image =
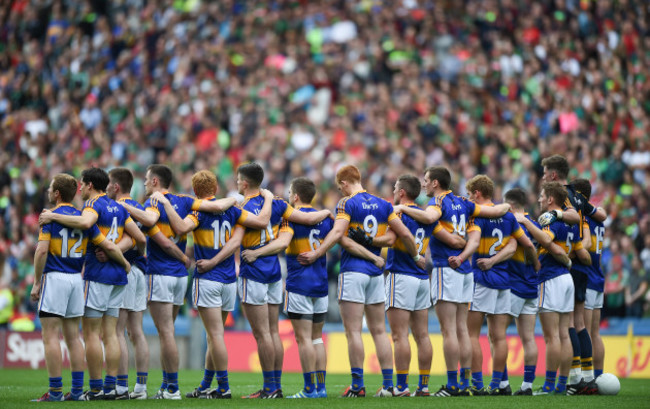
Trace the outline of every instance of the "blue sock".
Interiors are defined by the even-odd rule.
[[[73,371],[71,374],[72,378],[72,382],[71,393],[74,395],[79,395],[83,393],[84,373],[83,371]]]
[[[495,389],[499,388],[501,380],[502,380],[503,372],[497,371],[493,371],[492,378],[491,383],[490,381],[489,388],[491,389]]]
[[[168,386],[168,375],[166,371],[162,371],[162,382],[160,388],[160,390],[166,390]]]
[[[482,371],[477,371],[479,372],[474,372],[473,371],[471,380],[474,387],[479,390],[483,388],[484,387]]]
[[[524,382],[533,383],[535,379],[535,377],[536,365],[529,365],[531,366],[526,365],[524,368]]]
[[[103,389],[104,393],[109,393],[116,388],[116,377],[108,375],[106,375],[104,381]]]
[[[548,392],[550,392],[554,390],[555,386],[556,375],[557,371],[550,371],[546,371],[545,381],[543,385],[543,391]]]
[[[272,392],[274,389],[275,384],[274,383],[274,371],[263,371],[263,389],[267,392]]]
[[[311,393],[315,390],[315,386],[314,382],[315,378],[315,373],[313,372],[305,372],[307,373],[303,373],[304,384],[304,388],[305,392]]]
[[[470,386],[470,377],[471,369],[469,368],[461,368],[460,373],[460,384],[459,386],[461,390],[464,390]]]
[[[447,371],[447,375],[448,379],[447,384],[448,389],[454,389],[452,388],[458,389],[457,371],[453,370],[455,371]]]
[[[89,379],[89,383],[90,391],[93,393],[98,393],[102,391],[103,384],[103,380],[101,378],[99,379]]]
[[[49,380],[49,390],[50,396],[56,398],[60,398],[62,395],[62,389],[63,385],[62,381],[62,377],[50,377]]]
[[[501,381],[502,382],[507,381],[509,380],[508,375],[508,373],[507,364],[504,368],[503,375]]]
[[[203,391],[204,390],[210,388],[215,374],[215,371],[207,369],[205,369],[204,372],[204,376],[201,382],[200,383],[199,390]]]
[[[568,378],[569,377],[563,376],[559,376],[558,378],[558,382],[555,389],[556,392],[560,392],[561,393],[566,392],[566,386]]]
[[[402,392],[408,388],[408,371],[397,371],[396,375],[397,381],[397,391]]]
[[[592,342],[588,332],[585,328],[577,334],[580,342],[581,354],[581,363],[583,374],[583,376],[585,372],[590,373],[589,371],[593,371],[593,355]]]
[[[122,375],[118,375],[117,378],[117,385],[123,387],[127,387],[128,389],[128,374],[124,374]]]
[[[279,389],[283,389],[282,388],[281,384],[282,370],[275,370],[273,371],[274,375],[274,378],[275,390]]]
[[[418,385],[418,389],[421,390],[426,388],[428,389],[429,380],[430,374],[429,376],[429,371],[426,371],[420,370],[419,380]]]
[[[229,390],[228,372],[227,370],[225,371],[216,371],[216,377],[217,379],[219,392],[223,393]]]
[[[575,328],[571,327],[568,329],[573,351],[571,368],[574,369],[574,368],[581,369],[581,363],[580,359],[581,355],[581,351],[580,342]]]
[[[354,391],[358,391],[362,388],[364,387],[364,383],[363,370],[362,368],[351,368],[352,381],[351,385],[351,389]]]
[[[146,385],[148,380],[148,372],[138,372],[136,373],[137,377],[136,383],[142,385]]]
[[[176,372],[168,372],[167,375],[168,385],[167,389],[170,393],[174,393],[179,390],[178,385],[178,373]]]
[[[390,369],[382,369],[383,380],[383,384],[382,384],[384,389],[387,389],[394,386],[393,383],[393,370],[392,368]]]
[[[316,387],[319,392],[326,389],[325,384],[326,375],[326,371],[316,371],[316,379],[317,383]]]
[[[602,375],[603,371],[603,369],[595,369],[594,372],[595,379],[596,378],[601,375]]]

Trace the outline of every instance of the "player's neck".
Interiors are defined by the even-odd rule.
[[[89,200],[90,199],[92,199],[100,195],[104,194],[106,193],[101,191],[95,190],[90,190]]]
[[[117,195],[116,196],[114,200],[117,201],[124,199],[126,199],[130,198],[130,194],[125,193],[121,193]]]
[[[493,203],[491,199],[488,199],[480,197],[474,200],[475,203],[479,205],[493,205]]]
[[[350,185],[350,195],[353,195],[360,192],[365,190],[361,184],[359,183],[354,184]]]
[[[548,206],[547,211],[560,210],[561,212],[562,208],[561,207],[554,204]]]
[[[294,208],[307,207],[311,207],[311,204],[309,203],[304,203],[299,200],[296,200],[293,205]]]
[[[249,188],[244,190],[244,196],[247,197],[255,196],[260,194],[260,188],[258,187],[256,188]]]

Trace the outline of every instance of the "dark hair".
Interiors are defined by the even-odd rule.
[[[575,190],[585,196],[586,199],[589,200],[591,196],[591,183],[586,179],[582,178],[578,178],[573,180],[570,184],[575,188]]]
[[[435,167],[430,167],[425,170],[425,175],[428,174],[430,181],[437,180],[439,184],[441,189],[449,190],[451,183],[451,175],[448,169],[444,167],[440,166],[433,166]]]
[[[68,174],[61,173],[54,176],[52,186],[52,192],[59,191],[61,198],[64,202],[72,202],[77,192],[77,182],[74,177]]]
[[[410,174],[406,174],[400,176],[397,181],[398,187],[399,189],[403,189],[410,200],[415,200],[419,195],[422,189],[422,186],[419,179],[415,176]]]
[[[555,171],[560,179],[566,179],[568,175],[570,169],[569,164],[566,158],[560,155],[553,155],[553,156],[546,158],[542,160],[541,164],[549,170]]]
[[[305,177],[299,177],[292,180],[291,184],[291,188],[294,194],[297,194],[301,202],[306,203],[306,204],[311,203],[316,193],[316,187],[313,181]]]
[[[264,171],[259,164],[254,162],[243,164],[238,167],[237,172],[242,177],[248,182],[251,187],[258,187],[261,185],[264,178]]]
[[[102,169],[96,167],[92,167],[82,171],[81,178],[83,182],[87,184],[92,183],[94,189],[98,191],[105,192],[107,186],[109,182],[109,178],[107,173]]]
[[[566,201],[568,194],[564,186],[558,182],[547,182],[542,184],[542,188],[544,191],[547,197],[551,197],[554,199],[555,205],[562,207]]]
[[[161,185],[164,189],[168,189],[171,185],[172,181],[172,170],[168,166],[159,164],[152,164],[147,167],[147,171],[159,179]]]
[[[129,193],[132,187],[134,178],[133,179],[133,175],[129,169],[121,167],[117,167],[109,171],[109,179],[118,184],[120,189],[123,193]]]
[[[513,188],[505,193],[504,198],[505,201],[510,203],[516,207],[522,209],[526,207],[528,203],[527,198],[527,194],[525,190],[521,188]]]

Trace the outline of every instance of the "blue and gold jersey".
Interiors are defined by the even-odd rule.
[[[124,256],[129,263],[133,266],[137,266],[142,272],[146,272],[146,257],[140,255],[137,249],[133,248],[124,253]],[[140,203],[129,197],[118,199],[118,203],[126,203],[141,210],[144,210],[144,208]],[[134,221],[141,230],[146,233],[147,229],[143,228],[142,224]]]
[[[340,200],[337,206],[337,210],[336,219],[344,219],[349,221],[349,229],[360,227],[370,236],[374,238],[385,234],[388,227],[388,222],[398,217],[394,212],[392,204],[385,200],[368,193],[364,189]],[[359,272],[374,276],[382,274],[382,270],[369,261],[355,256],[343,249],[341,263],[341,272]],[[377,247],[372,246],[367,249],[379,257],[381,249]]]
[[[407,251],[401,238],[398,237],[393,247],[388,249],[386,268],[388,272],[411,275],[425,280],[429,276],[427,271],[418,267],[412,257]],[[418,252],[421,256],[425,256],[427,246],[429,245],[430,238],[437,223],[431,224],[426,224],[420,223],[404,213],[400,213],[400,218],[404,224],[414,236]],[[417,205],[409,202],[406,206],[419,209]]]
[[[603,223],[595,221],[590,217],[585,217],[584,221],[589,227],[591,235],[591,246],[588,250],[591,256],[592,266],[586,266],[574,259],[573,269],[587,275],[588,279],[587,288],[600,292],[604,292],[604,283],[605,279],[600,262],[604,243],[605,229]]]
[[[307,266],[301,264],[296,260],[299,254],[317,249],[322,243],[324,239],[333,227],[333,222],[329,217],[317,224],[310,226],[292,223],[285,219],[282,224],[281,232],[288,232],[294,235],[286,250],[287,266],[286,289],[287,291],[309,297],[323,297],[328,295],[328,285],[326,263],[326,256],[321,257],[313,263]],[[316,212],[311,206],[302,206],[295,209],[304,212]]]
[[[480,243],[478,248],[474,253],[472,259],[474,278],[475,282],[492,289],[506,289],[510,288],[508,268],[509,264],[507,260],[496,264],[489,270],[485,271],[481,270],[476,264],[478,259],[485,258],[490,258],[495,255],[507,245],[510,240],[515,240],[525,234],[515,217],[512,213],[506,213],[503,217],[491,219],[485,218],[472,218],[470,223],[479,228],[481,233]]]
[[[234,228],[239,225],[248,217],[249,213],[234,205],[222,213],[193,212],[191,216],[195,223],[196,228],[193,233],[194,237],[194,255],[196,260],[206,259],[210,259],[216,256],[231,238]],[[196,269],[194,273],[194,278],[206,279],[228,284],[236,281],[235,259],[234,254],[225,259],[207,272],[201,273]],[[214,197],[205,200],[215,201]]]
[[[537,297],[539,280],[532,264],[527,264],[523,247],[518,245],[516,252],[508,262],[510,274],[510,286],[511,292],[521,298],[528,299],[533,299]],[[523,225],[520,225],[524,232],[533,243],[537,245],[533,237]],[[540,225],[527,214],[524,216],[540,229]]]
[[[147,239],[147,255],[148,261],[147,270],[147,274],[156,274],[179,277],[187,276],[188,274],[183,262],[167,254],[154,240]],[[149,198],[144,205],[145,209],[151,209],[160,215],[156,225],[149,229],[148,234],[150,237],[160,231],[168,238],[174,242],[182,252],[185,252],[187,240],[186,235],[176,236],[169,223],[169,219],[163,205],[156,200]],[[182,220],[194,210],[198,210],[201,201],[196,199],[192,196],[172,194],[168,192],[163,192]]]
[[[283,218],[289,218],[294,209],[284,200],[277,197],[273,199],[271,217],[266,229],[260,230],[247,228],[244,235],[241,248],[242,250],[251,249],[256,249],[267,244],[278,236],[281,223]],[[240,276],[255,281],[262,283],[272,283],[281,280],[281,272],[277,254],[258,258],[252,264],[242,261],[240,268]],[[264,203],[264,199],[259,193],[254,195],[246,197],[242,205],[243,209],[256,215],[259,214]]]
[[[572,251],[582,249],[582,243],[580,239],[579,229],[579,225],[570,225],[560,221],[556,221],[543,228],[543,232],[549,235],[555,244],[561,247],[567,254],[571,254]],[[561,275],[569,273],[569,270],[555,259],[546,249],[540,247],[539,252],[541,268],[539,274],[539,279],[540,283]]]
[[[89,238],[93,244],[100,244],[104,239],[96,224],[89,229],[84,231],[78,229],[72,229],[57,223],[53,222],[40,227],[39,241],[49,241],[49,246],[48,253],[43,273],[52,272],[71,273],[69,274],[81,273],[86,253]],[[68,203],[61,203],[51,210],[55,213],[65,215],[80,216],[81,212]]]
[[[480,206],[464,198],[455,196],[451,191],[448,191],[430,200],[427,208],[432,207],[441,214],[438,224],[434,229],[434,233],[442,229],[444,229],[451,233],[457,234],[466,239],[467,231],[472,231],[473,227],[468,224],[471,217],[477,216],[480,211]],[[464,249],[455,249],[450,247],[433,236],[430,241],[430,246],[432,261],[434,267],[449,267],[448,258],[452,256],[458,256]],[[466,259],[456,271],[466,274],[471,272],[470,262]]]
[[[128,212],[119,204],[104,194],[100,194],[86,201],[83,211],[91,211],[97,214],[97,220],[96,224],[102,234],[109,240],[115,243],[120,241],[124,232],[124,228],[127,223],[134,223]],[[97,246],[91,243],[88,249],[84,274],[84,280],[89,281],[112,285],[123,285],[127,284],[127,273],[121,265],[111,259],[106,262],[100,262],[96,257],[95,250]]]

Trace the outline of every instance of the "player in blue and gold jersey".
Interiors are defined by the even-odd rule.
[[[551,252],[551,244],[554,243],[563,248],[567,255],[573,250],[583,249],[578,230],[578,225],[570,225],[558,220],[554,221],[542,230],[525,217],[518,213],[517,219],[531,234],[540,245],[539,254],[541,267],[539,273],[539,314],[546,344],[546,379],[544,384],[537,394],[547,394],[556,392],[555,383],[558,367],[561,374],[569,372],[571,361],[571,343],[568,333],[570,319],[569,315],[573,310],[574,285],[567,267],[557,260]],[[544,212],[556,210],[560,210],[567,197],[567,193],[563,186],[556,182],[548,182],[543,184],[539,199],[540,208]],[[562,374],[558,384],[557,393],[565,393],[567,377]]]
[[[518,242],[523,249],[527,260],[538,260],[534,245],[521,228],[512,213],[507,213],[501,217],[489,219],[485,218],[472,218],[468,236],[468,244],[459,257],[465,259],[473,254],[472,266],[475,284],[467,320],[467,325],[472,345],[472,395],[511,395],[509,385],[500,386],[505,369],[507,354],[506,329],[509,321],[509,314],[511,308],[508,260],[516,251]],[[477,175],[467,181],[466,188],[472,201],[484,208],[493,206],[492,199],[494,191],[494,185],[491,179],[484,175]],[[492,351],[492,382],[484,389],[482,376],[483,356],[479,341],[481,327],[486,316]]]
[[[471,344],[467,329],[467,303],[472,302],[473,276],[468,260],[458,258],[463,250],[451,247],[433,236],[429,244],[434,269],[431,284],[431,295],[441,327],[448,381],[435,395],[441,397],[469,395],[469,374],[471,362]],[[431,167],[424,171],[424,188],[431,199],[426,209],[422,210],[400,206],[398,210],[403,212],[421,223],[432,223],[439,221],[434,231],[442,229],[466,237],[470,217],[500,217],[508,211],[509,206],[502,204],[490,207],[481,207],[466,199],[455,196],[451,191],[451,175],[447,168],[441,167]],[[461,370],[460,386],[458,382],[458,372],[459,362]]]
[[[116,245],[105,238],[95,224],[88,230],[75,229],[53,222],[42,226],[34,258],[35,280],[31,294],[32,301],[39,301],[39,316],[42,327],[42,334],[50,385],[50,390],[37,401],[63,401],[61,372],[62,366],[59,333],[62,330],[69,352],[72,372],[72,389],[70,395],[73,399],[78,399],[83,391],[84,349],[79,339],[79,319],[84,313],[84,287],[81,275],[88,241],[104,249],[116,262],[129,266]],[[66,174],[58,174],[53,179],[48,189],[48,198],[55,206],[51,211],[57,214],[79,216],[80,212],[70,204],[76,194],[78,184],[73,177]]]
[[[230,398],[231,394],[228,382],[227,367],[227,357],[223,335],[223,323],[228,313],[234,310],[236,295],[236,271],[234,253],[240,246],[244,233],[244,226],[255,228],[264,228],[270,219],[273,194],[264,189],[261,194],[267,199],[259,215],[253,214],[234,206],[221,213],[193,212],[181,219],[170,201],[160,192],[154,192],[151,196],[152,200],[157,200],[163,205],[171,227],[176,235],[182,236],[194,231],[194,255],[196,262],[192,291],[194,303],[204,323],[208,338],[208,350],[206,351],[205,374],[200,386],[185,396],[189,398]],[[215,194],[219,191],[216,176],[211,172],[204,170],[193,174],[192,185],[196,196],[205,203],[216,202]],[[219,384],[218,388],[209,390],[215,373]]]
[[[336,179],[337,186],[345,197],[339,201],[334,228],[327,236],[319,248],[299,255],[297,260],[302,264],[307,265],[313,263],[325,254],[327,250],[340,240],[343,247],[339,279],[338,296],[341,315],[346,332],[352,377],[352,382],[342,396],[347,397],[356,397],[365,396],[365,388],[363,380],[363,363],[365,355],[361,336],[363,316],[365,311],[367,325],[373,337],[379,362],[384,378],[383,384],[375,396],[393,396],[393,373],[392,350],[386,334],[384,309],[385,297],[382,269],[384,261],[380,256],[381,249],[374,240],[381,241],[389,226],[403,242],[408,254],[417,262],[424,263],[418,251],[413,236],[393,210],[392,204],[365,191],[361,183],[361,174],[355,166],[349,165],[343,167],[337,172]],[[368,238],[368,248],[364,248],[347,237],[348,229],[362,228]]]
[[[284,220],[278,238],[265,246],[242,252],[243,260],[250,263],[261,257],[276,254],[286,249],[287,271],[284,311],[290,318],[295,334],[303,371],[304,389],[288,398],[307,398],[326,397],[325,380],[326,370],[326,357],[322,337],[322,330],[328,306],[328,288],[326,264],[326,257],[322,257],[314,263],[306,266],[296,261],[299,254],[318,248],[333,226],[333,221],[328,218],[315,225],[309,226]],[[310,213],[317,212],[310,204],[316,193],[316,185],[308,178],[297,178],[291,182],[289,190],[289,202],[297,211]]]
[[[238,282],[238,293],[242,301],[242,307],[257,341],[264,382],[262,389],[247,396],[247,398],[282,398],[281,378],[284,350],[278,329],[279,309],[282,299],[282,287],[280,265],[276,254],[257,258],[253,263],[242,262]],[[267,244],[277,238],[282,220],[286,219],[292,222],[313,225],[332,214],[326,210],[315,212],[294,212],[294,208],[281,198],[273,198],[272,203],[271,218],[265,229],[247,228],[241,246],[241,251],[254,250]],[[266,200],[260,194],[260,187],[264,178],[264,171],[258,163],[247,163],[239,166],[237,170],[237,191],[245,197],[241,207],[251,213],[258,214]]]
[[[91,242],[87,251],[84,270],[85,292],[85,309],[83,321],[84,338],[86,343],[86,358],[88,365],[90,389],[80,398],[84,400],[111,399],[116,396],[116,378],[119,364],[120,350],[116,332],[116,325],[123,299],[127,272],[122,265],[112,261],[100,262],[96,253],[97,247]],[[82,199],[86,200],[82,214],[78,216],[64,215],[47,212],[40,214],[41,222],[54,221],[71,228],[87,229],[95,224],[107,239],[116,243],[123,239],[124,232],[127,231],[130,237],[124,237],[129,243],[134,238],[143,247],[145,240],[144,236],[123,207],[106,196],[105,191],[109,181],[108,174],[100,168],[89,168],[82,172],[80,188]],[[102,343],[103,341],[106,359],[106,377],[102,385],[102,369],[104,358]]]

